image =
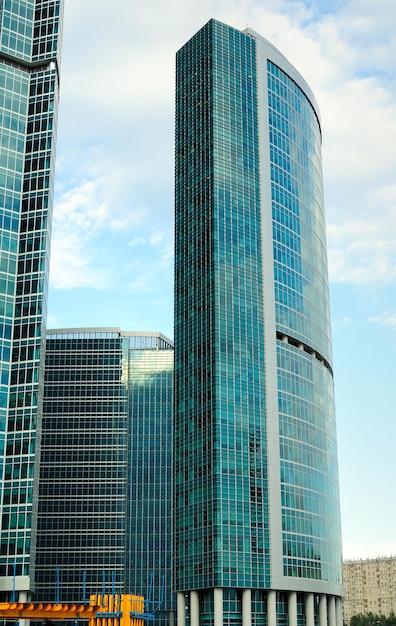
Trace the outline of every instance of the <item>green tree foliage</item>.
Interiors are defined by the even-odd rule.
[[[366,614],[358,614],[353,616],[350,620],[350,626],[396,626],[396,616],[393,612],[388,617],[381,615],[374,614],[371,612]]]

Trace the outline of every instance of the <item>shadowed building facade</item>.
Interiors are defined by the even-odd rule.
[[[127,593],[130,588],[137,594],[146,597],[151,573],[154,578],[154,600],[159,600],[162,575],[165,580],[165,600],[157,618],[160,625],[167,625],[172,610],[171,551],[171,518],[172,514],[171,457],[173,391],[173,343],[159,333],[124,332],[116,328],[47,330],[47,339],[37,541],[37,601],[55,601],[58,593],[62,602],[79,602],[95,593],[102,593],[104,584],[106,593]]]
[[[341,545],[338,476],[321,151],[321,131],[318,107],[310,88],[293,66],[267,41],[251,30],[241,32],[212,19],[177,52],[176,104],[175,379],[174,446],[174,583],[178,596],[178,625],[206,625],[341,625]]]
[[[35,532],[37,512],[37,479],[40,441],[43,375],[42,362],[47,300],[49,253],[49,239],[51,227],[59,82],[59,61],[63,6],[63,0],[2,0],[0,4],[0,361],[1,369],[0,392],[0,486],[1,512],[0,563],[0,599],[5,599],[15,592],[22,601],[28,598],[34,579]]]

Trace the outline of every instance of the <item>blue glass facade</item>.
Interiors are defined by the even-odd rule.
[[[159,626],[168,626],[169,614],[175,610],[172,580],[171,548],[172,522],[172,435],[174,358],[173,343],[154,337],[137,343],[134,337],[130,337],[128,375],[129,418],[128,457],[127,529],[126,538],[126,589],[147,598],[150,574],[153,576],[153,602],[159,603],[162,584],[164,585],[164,602],[157,613],[155,623]]]
[[[322,579],[340,583],[341,546],[339,540],[339,504],[336,441],[331,360],[330,327],[323,191],[321,176],[321,138],[319,122],[310,102],[300,87],[284,72],[268,60],[268,96],[274,260],[275,307],[276,316],[281,484],[284,575]]]
[[[163,576],[165,583],[165,599],[155,623],[166,626],[173,607],[171,567],[172,491],[171,474],[171,449],[173,394],[173,343],[158,333],[132,333],[111,329],[71,329],[60,331],[47,331],[47,339],[37,541],[36,596],[39,601],[54,601],[56,597],[56,567],[60,568],[60,601],[79,602],[83,597],[83,571],[86,575],[85,597],[102,591],[104,571],[107,592],[134,593],[147,597],[150,577],[153,573],[154,600],[159,601]]]
[[[340,523],[326,248],[321,161],[321,130],[315,98],[302,77],[272,45],[252,31],[241,32],[211,19],[177,54],[176,107],[175,377],[174,456],[174,576],[179,598],[178,618],[181,624],[199,619],[201,624],[272,624],[274,620],[323,625],[325,611],[340,620],[341,572]]]
[[[176,215],[176,314],[175,331],[176,355],[175,480],[177,499],[175,524],[176,576],[183,588],[230,587],[264,587],[269,581],[265,455],[266,437],[262,416],[265,408],[262,334],[263,330],[258,153],[257,112],[255,101],[255,73],[254,40],[214,22],[199,32],[199,46],[195,40],[179,59],[177,83],[178,128],[177,143],[177,199],[180,203]],[[224,53],[224,46],[233,48],[233,57]],[[191,454],[184,458],[186,448]]]
[[[0,4],[0,141],[0,346],[1,371],[0,392],[0,453],[2,473],[1,490],[2,514],[0,545],[0,594],[7,594],[15,587],[17,592],[29,593],[34,575],[34,535],[37,499],[33,497],[38,468],[36,451],[39,447],[43,377],[39,363],[45,326],[49,253],[48,239],[51,222],[59,80],[59,53],[63,7],[63,0],[4,0]]]
[[[37,535],[36,598],[40,601],[55,601],[57,596],[56,582],[57,576],[56,567],[60,569],[60,598],[62,602],[81,602],[83,598],[102,591],[102,571],[106,572],[107,592],[111,592],[112,576],[116,593],[124,593],[124,565],[126,526],[126,501],[128,402],[125,375],[123,344],[126,340],[116,332],[57,332],[47,331],[44,393]],[[86,575],[86,590],[83,589],[83,571]]]

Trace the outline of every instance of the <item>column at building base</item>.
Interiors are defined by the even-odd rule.
[[[325,594],[321,594],[319,600],[319,626],[327,626],[327,598]]]
[[[214,591],[214,626],[223,626],[223,589],[219,588],[215,588]]]
[[[186,626],[186,608],[185,610],[186,601],[184,592],[178,592],[177,595],[177,622],[178,626]]]
[[[190,594],[190,622],[191,626],[199,626],[200,621],[199,608],[199,595],[198,591],[191,591]]]
[[[305,594],[305,608],[306,622],[306,626],[314,626],[315,624],[314,613],[314,594],[311,592]]]
[[[250,589],[245,589],[242,593],[242,626],[251,626],[252,620],[252,609],[251,605],[252,599],[252,594]]]
[[[297,626],[297,593],[295,592],[289,592],[288,597],[288,610],[289,626]]]
[[[270,590],[267,595],[267,626],[277,626],[276,603],[276,591]]]
[[[188,598],[184,592],[177,593],[177,626],[186,626],[187,619],[186,615],[189,613],[189,626],[200,626],[200,591],[193,590],[188,593]],[[323,594],[319,594],[319,626],[343,626],[342,603],[340,597]],[[223,588],[213,588],[213,626],[223,626],[224,621]],[[252,626],[252,589],[241,589],[241,596],[242,626]],[[304,604],[305,626],[315,626],[315,594],[311,592],[302,592],[302,600]],[[298,608],[298,594],[294,590],[287,593],[288,617],[288,626],[298,626],[299,617]],[[267,595],[267,626],[277,626],[277,590],[268,590]],[[170,626],[174,626],[175,617],[172,613],[170,617]],[[189,611],[185,610],[188,604]]]
[[[343,626],[343,620],[342,603],[341,598],[337,596],[336,599],[336,622],[337,626]]]
[[[328,625],[331,626],[336,626],[336,609],[335,596],[329,596],[328,599]]]

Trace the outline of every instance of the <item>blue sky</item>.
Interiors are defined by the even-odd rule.
[[[396,75],[393,68],[396,55],[396,3],[392,0],[189,0],[151,0],[145,3],[114,0],[109,11],[109,0],[66,0],[51,268],[48,328],[116,326],[126,330],[158,330],[173,337],[173,211],[174,53],[212,16],[242,30],[248,25],[275,44],[301,72],[314,91],[321,110],[333,329],[344,558],[362,558],[396,554],[395,440],[396,278]]]

